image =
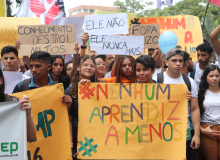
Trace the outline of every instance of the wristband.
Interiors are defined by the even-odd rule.
[[[81,44],[81,49],[86,49],[88,47],[86,46],[82,46]]]

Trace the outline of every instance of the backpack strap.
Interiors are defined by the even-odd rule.
[[[190,77],[193,79],[194,79],[196,70],[196,65],[194,65],[193,68],[193,72],[190,73]]]
[[[189,77],[185,74],[182,73],[183,78],[185,83],[186,84],[189,91],[191,92],[191,85]]]
[[[21,91],[25,91],[29,89],[29,85],[31,82],[31,78],[29,79],[23,80],[22,83],[21,87]]]
[[[159,73],[157,75],[157,82],[159,83],[163,83],[164,81],[164,76],[163,72]]]

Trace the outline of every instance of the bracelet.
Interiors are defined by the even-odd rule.
[[[81,44],[81,49],[86,49],[88,47],[86,46],[82,46]]]

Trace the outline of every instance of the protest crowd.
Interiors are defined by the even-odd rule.
[[[71,51],[76,54],[68,53],[72,58],[66,61],[66,55],[60,54],[52,54],[46,51],[36,51],[28,56],[20,56],[20,48],[22,44],[22,40],[18,38],[14,43],[14,46],[4,46],[1,51],[0,76],[0,102],[18,101],[12,94],[53,85],[60,83],[63,84],[64,91],[60,99],[66,107],[68,111],[72,155],[73,159],[77,159],[78,151],[78,114],[79,104],[78,97],[79,92],[78,90],[79,86],[92,83],[136,83],[159,84],[184,84],[188,87],[185,92],[188,103],[188,108],[186,136],[186,158],[189,160],[196,160],[200,159],[207,160],[220,160],[220,108],[220,70],[220,42],[218,38],[220,34],[220,25],[212,31],[210,35],[211,44],[205,39],[196,48],[196,54],[190,54],[185,50],[185,46],[177,45],[169,50],[164,54],[158,44],[151,47],[141,49],[140,54],[133,55],[131,54],[115,54],[113,50],[111,54],[101,54],[90,46],[87,42],[93,43],[94,37],[87,32],[84,32],[81,37],[82,42],[81,46],[77,40],[72,45]],[[27,141],[31,142],[35,141],[36,133],[39,129],[35,127],[36,123],[33,118],[31,111],[33,107],[28,96],[23,96],[18,103],[21,104],[20,110],[26,110],[27,132]],[[17,82],[10,85],[9,79],[6,76],[11,73],[14,74],[18,72],[22,74],[20,81],[12,80]],[[6,82],[7,80],[7,87],[12,88],[11,93],[6,90]],[[215,63],[211,59],[215,53],[216,57]],[[139,46],[138,42],[132,41],[133,45]],[[124,34],[120,35],[116,33],[116,36],[124,37]],[[113,48],[113,45],[105,46],[107,51],[109,46]],[[102,53],[106,52],[103,44]],[[131,34],[131,27],[127,33]],[[197,57],[197,61],[192,60]],[[122,45],[129,45],[128,43]]]

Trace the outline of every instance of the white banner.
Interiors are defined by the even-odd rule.
[[[89,34],[90,35],[95,34],[104,35],[109,34],[107,35],[118,34],[127,34],[129,33],[128,28],[127,14],[125,13],[122,13],[118,14],[109,14],[91,15],[85,15],[85,26],[86,30]]]
[[[22,105],[17,103],[19,102],[17,101],[14,101],[10,102],[6,102],[0,103],[0,154],[0,159],[5,160],[26,160],[27,158],[27,138],[26,119],[26,111],[22,111],[22,110],[18,108]]]
[[[21,5],[16,15],[16,17],[40,17],[41,21],[41,24],[45,24],[49,25],[54,19],[63,17],[65,16],[64,5],[63,0],[23,0]]]
[[[144,36],[117,36],[99,35],[91,35],[90,38],[90,49],[96,51],[96,54],[101,55],[140,55],[142,51],[143,53],[144,47]]]

